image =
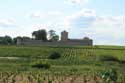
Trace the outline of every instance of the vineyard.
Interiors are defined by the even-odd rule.
[[[125,47],[115,46],[102,46],[84,47],[65,47],[61,46],[63,47],[54,46],[56,47],[48,46],[0,46],[0,83],[125,83]],[[54,53],[61,55],[57,58],[50,58],[50,56]]]

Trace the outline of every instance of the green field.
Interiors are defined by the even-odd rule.
[[[56,46],[55,47],[49,46],[6,46],[0,46],[0,70],[1,74],[0,79],[2,79],[2,75],[5,75],[6,78],[6,74],[3,72],[8,73],[7,76],[10,74],[10,76],[12,76],[16,75],[15,77],[19,75],[21,75],[23,78],[23,73],[27,78],[29,74],[33,76],[34,76],[35,79],[38,79],[37,75],[41,75],[44,77],[48,75],[48,76],[52,77],[58,75],[57,78],[60,77],[60,79],[63,79],[63,77],[76,77],[81,78],[77,76],[84,75],[88,75],[86,76],[93,75],[99,75],[101,72],[106,71],[113,69],[117,71],[120,79],[122,77],[125,75],[125,47],[123,46],[102,46],[84,47],[78,47],[80,46],[72,47],[68,47],[60,46],[62,47]],[[41,63],[45,63],[50,65],[50,68],[46,69],[37,68],[33,68],[31,65],[38,62]],[[59,59],[52,59],[48,58],[53,52],[57,52],[62,55],[61,56]],[[45,83],[43,82],[32,82],[34,83]],[[28,83],[26,82],[19,82],[22,83]],[[46,78],[45,79],[41,78],[41,79],[45,80]],[[7,82],[8,83],[13,83],[11,82]],[[125,82],[121,82],[121,83],[125,83]],[[3,82],[3,83],[7,83],[5,82]],[[14,83],[16,83],[16,82],[12,82]],[[31,82],[27,82],[30,83],[32,83]],[[52,82],[55,83],[57,82]]]

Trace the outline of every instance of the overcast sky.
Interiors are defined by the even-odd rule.
[[[47,31],[51,29],[55,30],[60,36],[60,31],[67,30],[69,33],[69,38],[82,38],[86,36],[90,37],[94,40],[94,44],[117,45],[125,45],[125,0],[0,0],[0,36],[9,35],[13,37],[20,36],[18,35],[25,36],[30,36],[31,38],[31,33],[35,30],[42,29],[46,29]]]

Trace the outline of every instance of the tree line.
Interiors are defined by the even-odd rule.
[[[7,35],[2,37],[0,37],[0,44],[7,45],[12,45],[17,43],[17,39],[26,39],[37,40],[50,41],[50,42],[54,41],[58,41],[59,40],[59,36],[55,33],[57,32],[53,30],[48,31],[48,32],[44,29],[39,29],[41,30],[33,31],[32,34],[32,38],[26,36],[20,37],[22,36],[18,36],[14,38],[12,38],[12,37]]]

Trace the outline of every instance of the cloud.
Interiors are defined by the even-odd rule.
[[[69,32],[69,38],[82,38],[87,36],[93,39],[94,40],[94,44],[107,45],[125,45],[124,40],[125,42],[125,38],[124,34],[125,36],[124,30],[125,32],[125,16],[97,16],[96,12],[93,10],[88,9],[84,9],[70,16],[67,16],[65,20],[64,21],[64,22],[49,23],[43,24],[35,24],[31,27],[37,30],[40,29],[46,29],[47,31],[51,29],[52,29],[56,30],[59,35],[61,31],[66,30]]]
[[[34,11],[36,12],[29,13],[27,16],[31,18],[42,18],[46,17],[46,14],[43,13],[39,11]]]
[[[82,38],[86,36],[88,36],[94,40],[94,44],[104,44],[111,45],[109,44],[113,45],[112,44],[118,45],[122,45],[124,44],[125,46],[124,39],[125,41],[125,37],[124,34],[125,36],[124,30],[125,32],[125,16],[97,16],[96,12],[94,10],[88,9],[84,9],[70,16],[66,17],[66,18],[64,22],[64,23],[66,27],[70,27],[70,32],[73,33],[71,37]],[[74,36],[75,35],[77,36]]]
[[[58,15],[62,15],[62,12],[60,11],[51,11],[46,14],[50,15],[54,15],[54,16]]]
[[[54,23],[56,22],[51,23],[47,22],[49,23],[42,24],[38,24],[38,23],[33,25],[32,27],[36,28],[37,30],[40,29],[46,29],[48,31],[52,29],[57,31],[58,32],[65,30],[69,30],[70,28],[65,26],[63,22],[58,22]]]
[[[38,11],[32,11],[34,12],[30,12],[27,16],[31,18],[36,18],[41,19],[49,17],[57,16],[62,15],[62,12],[60,11],[50,11],[46,12]]]
[[[84,9],[80,11],[75,14],[72,15],[67,17],[66,18],[64,22],[65,26],[72,27],[85,28],[89,27],[92,22],[96,20],[96,14],[94,10],[86,9]]]
[[[16,21],[13,19],[0,19],[0,30],[0,35],[5,34],[5,35],[16,36],[20,35],[29,36],[31,37],[31,33],[36,30],[41,29],[46,29],[47,31],[51,29],[55,30],[60,36],[60,32],[64,30],[67,30],[69,33],[69,38],[82,38],[86,36],[87,36],[93,39],[94,40],[94,44],[99,44],[104,45],[102,44],[109,45],[125,45],[124,40],[125,42],[125,32],[124,34],[125,28],[125,16],[98,16],[95,10],[91,9],[82,9],[81,11],[77,11],[77,12],[71,15],[67,16],[62,20],[62,19],[58,21],[52,22],[54,21],[49,21],[42,23],[37,21],[37,24],[36,22],[31,24],[23,25],[19,26],[16,28],[1,28],[2,27],[10,27],[16,26]],[[44,13],[40,11],[36,11],[36,13],[31,12],[29,15],[30,16],[33,18],[46,18],[49,16],[55,17],[56,16],[61,15],[63,14],[59,11],[54,11],[44,12]]]
[[[65,0],[65,2],[71,5],[78,4],[76,5],[84,4],[88,3],[88,0]]]
[[[90,28],[81,30],[82,31],[88,32],[89,33],[93,33],[88,35],[94,39],[94,43],[97,44],[101,44],[114,45],[112,44],[116,45],[120,45],[124,44],[125,46],[124,42],[125,36],[124,38],[125,32],[124,34],[125,26],[125,17],[123,16],[107,16],[109,17],[105,16],[107,17],[102,16],[98,16],[95,21],[91,24]]]
[[[17,27],[13,28],[0,28],[0,36],[3,36],[8,35],[12,37],[23,36],[25,36],[32,37],[31,33],[36,30],[39,30],[37,28],[33,27],[31,26],[33,25],[19,25],[21,26],[18,25]]]
[[[16,22],[15,19],[0,19],[0,27],[15,27],[16,26]]]

